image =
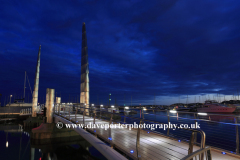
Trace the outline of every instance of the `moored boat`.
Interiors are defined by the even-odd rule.
[[[221,104],[214,100],[207,100],[202,106],[202,107],[197,108],[197,111],[200,112],[206,112],[221,113],[231,113],[235,111],[236,109],[236,107],[229,107],[225,105]]]

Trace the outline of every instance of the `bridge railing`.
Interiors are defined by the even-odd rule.
[[[167,123],[186,124],[190,125],[195,124],[196,128],[199,124],[200,128],[209,136],[206,139],[206,144],[212,147],[227,153],[232,154],[240,155],[239,152],[239,138],[240,134],[238,130],[240,123],[240,116],[236,114],[223,114],[205,113],[189,112],[179,111],[167,110],[139,108],[134,108],[128,107],[128,109],[122,108],[123,109],[118,111],[125,115],[129,114],[128,117],[138,117],[143,118],[146,120],[150,120]],[[169,128],[166,130],[158,130],[157,132],[180,139],[182,141],[187,140],[190,134],[182,130],[173,131]],[[194,144],[200,144],[200,138],[195,133]],[[124,117],[122,121],[126,122],[128,118]],[[96,109],[99,110],[99,108]]]
[[[66,106],[66,107],[63,112],[62,112],[58,115],[60,115],[76,123],[81,123],[85,125],[86,124],[85,120],[86,114],[92,118],[91,121],[94,125],[97,119],[105,120],[109,125],[113,123],[119,123],[123,124],[127,123],[131,124],[131,123],[135,122],[139,125],[140,124],[146,123],[151,124],[151,123],[158,124],[164,124],[157,121],[149,120],[144,118],[144,116],[140,118],[133,115],[125,115],[125,112],[119,113],[117,113],[109,112],[108,109],[102,108],[101,109],[97,108],[89,108],[86,112],[85,108],[86,109],[85,107],[78,107],[70,106]],[[195,129],[183,128],[181,129],[191,133],[191,136],[188,137],[190,137],[188,150],[186,152],[187,154],[191,154],[193,152],[193,148],[194,140],[196,133],[200,133],[201,137],[200,146],[201,150],[205,148],[205,141],[206,137],[205,133],[201,130],[199,129]],[[138,128],[137,131],[136,140],[135,138],[136,146],[136,155],[135,155],[139,160],[141,157],[141,150],[142,152],[141,146],[141,134],[149,134],[149,131],[143,132],[142,133],[142,129]],[[115,140],[117,139],[113,139],[112,134],[111,135],[112,131],[111,128],[108,128],[108,141],[111,146],[113,146]],[[77,118],[77,114],[81,114],[82,116],[81,118]],[[93,134],[97,134],[95,129]],[[55,109],[55,113],[59,114],[58,113]],[[176,148],[179,146],[173,146]]]
[[[32,114],[32,109],[31,108],[28,108],[20,110],[20,115],[25,115]]]
[[[182,160],[201,160],[199,159],[204,160],[212,160],[211,152],[211,148],[209,147],[205,147],[207,148],[200,149],[196,151],[181,159]]]
[[[222,151],[230,154],[234,154],[239,155],[239,137],[240,135],[238,129],[240,124],[237,122],[240,122],[240,116],[236,114],[221,114],[207,113],[189,112],[168,110],[148,109],[141,109],[141,116],[147,119],[153,119],[156,121],[162,121],[174,123],[179,124],[189,124],[197,123],[200,127],[208,136],[206,139],[206,144],[212,147]],[[184,132],[180,130],[174,132],[175,135],[171,134],[171,130],[167,134],[183,139],[187,138],[189,135]],[[199,139],[196,135],[194,143],[199,143]]]

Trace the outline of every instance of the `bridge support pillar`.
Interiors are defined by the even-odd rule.
[[[53,89],[47,88],[46,95],[46,105],[47,111],[46,115],[47,119],[47,123],[53,123],[53,119],[54,105],[54,97],[55,89]]]

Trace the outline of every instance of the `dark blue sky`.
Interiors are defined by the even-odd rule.
[[[107,103],[109,92],[113,101],[117,98],[118,104],[123,104],[125,94],[125,103],[130,104],[132,95],[132,104],[154,104],[154,93],[156,97],[156,104],[171,104],[179,101],[186,102],[186,96],[189,95],[189,102],[194,102],[195,96],[205,95],[216,96],[218,92],[222,95],[237,95],[240,88],[240,0],[203,0],[199,1],[185,0],[130,0],[126,1],[100,0],[64,1],[58,0],[54,1],[1,1],[0,10],[0,89],[3,104],[5,98],[11,94],[19,96],[23,94],[24,70],[28,74],[31,86],[33,89],[38,48],[42,44],[40,75],[40,102],[45,96],[46,88],[55,88],[58,96],[61,94],[63,101],[67,102],[70,96],[74,101],[80,95],[81,36],[82,22],[86,22],[88,44],[90,79],[90,102],[97,104],[97,96],[100,103]],[[27,85],[26,95],[30,94],[30,90]]]

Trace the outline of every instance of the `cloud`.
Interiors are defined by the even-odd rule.
[[[124,103],[124,94],[129,100],[132,95],[136,104],[140,103],[144,104],[151,103],[155,94],[158,103],[177,103],[179,95],[196,95],[221,93],[228,94],[236,93],[240,87],[238,69],[240,65],[239,61],[240,41],[239,13],[240,3],[234,0],[230,1],[221,0],[217,2],[204,0],[198,2],[178,0],[150,1],[99,1],[92,1],[56,1],[32,2],[4,1],[0,7],[0,68],[1,81],[0,87],[3,97],[16,92],[19,96],[23,94],[23,89],[24,70],[28,73],[31,84],[33,88],[38,47],[41,43],[42,47],[40,75],[40,96],[44,98],[47,87],[55,88],[57,93],[61,93],[64,101],[69,101],[69,95],[76,98],[80,93],[81,32],[82,22],[86,22],[88,45],[90,77],[90,101],[96,103],[97,98],[106,104],[110,91],[114,99],[116,98],[119,104]]]

